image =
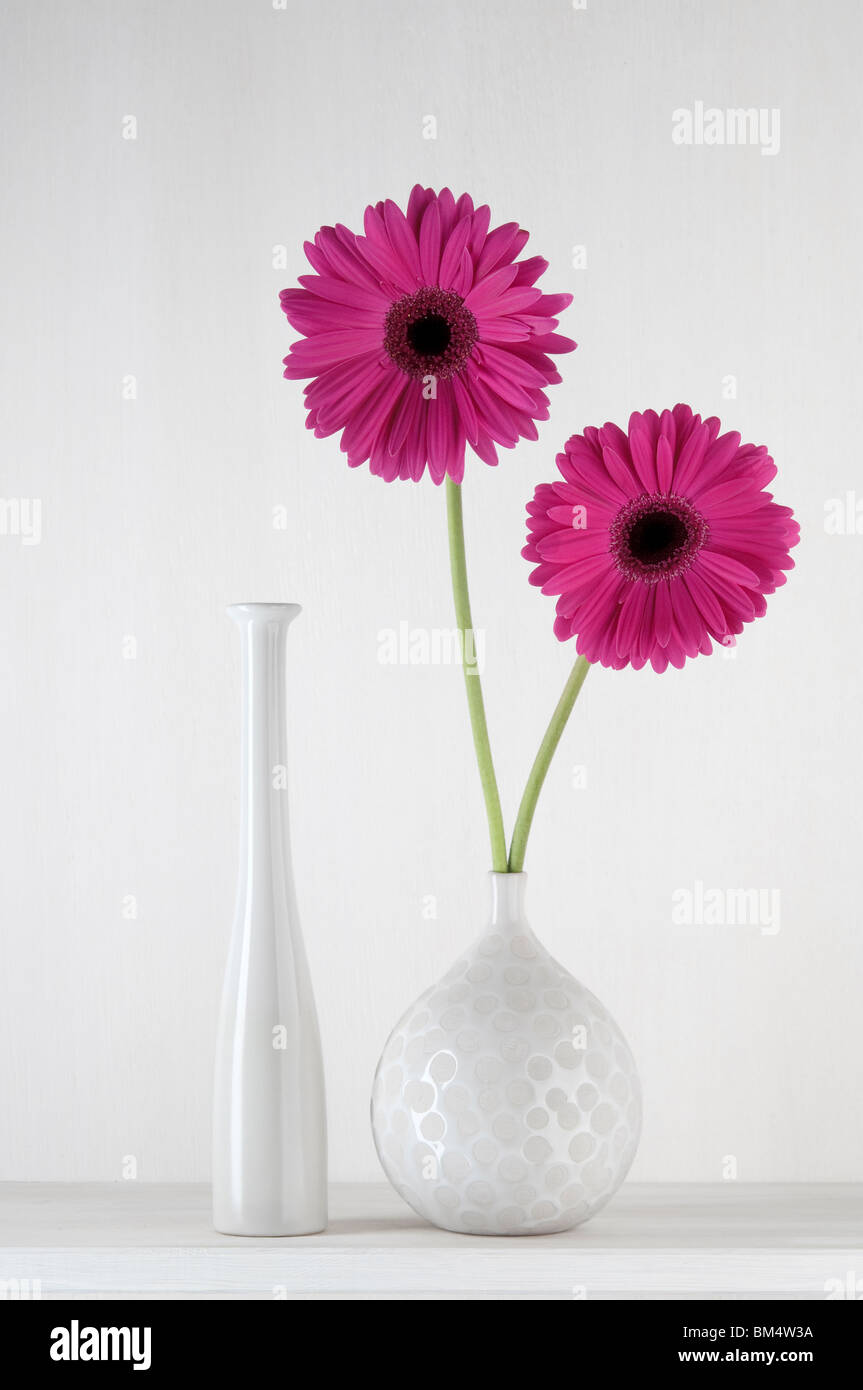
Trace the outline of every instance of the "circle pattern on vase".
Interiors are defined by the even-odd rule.
[[[637,1147],[641,1125],[640,1087],[632,1055],[619,1028],[599,1000],[551,958],[529,929],[514,935],[490,932],[404,1015],[387,1041],[376,1074],[372,1099],[372,1125],[379,1157],[390,1182],[419,1215],[448,1230],[480,1234],[540,1234],[570,1229],[597,1213],[625,1179]]]

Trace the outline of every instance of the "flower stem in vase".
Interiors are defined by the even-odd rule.
[[[450,562],[455,609],[462,650],[462,661],[472,733],[488,821],[492,855],[492,869],[496,872],[507,872],[506,840],[498,788],[489,739],[480,675],[476,660],[476,650],[467,579],[461,486],[447,476],[445,484],[446,492]]]
[[[524,863],[527,842],[538,798],[551,762],[590,666],[584,656],[578,656],[544,735],[529,775],[519,809],[511,842],[508,867],[510,872],[522,872]]]

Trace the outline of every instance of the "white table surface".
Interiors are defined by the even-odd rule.
[[[215,1232],[210,1224],[209,1189],[205,1185],[121,1183],[109,1184],[0,1183],[0,1295],[9,1298],[35,1286],[41,1298],[314,1298],[575,1299],[638,1298],[825,1299],[835,1280],[863,1279],[863,1185],[626,1185],[611,1204],[592,1221],[570,1233],[537,1237],[472,1237],[448,1233],[425,1224],[384,1184],[336,1185],[331,1189],[330,1226],[318,1236],[273,1239],[226,1237]]]

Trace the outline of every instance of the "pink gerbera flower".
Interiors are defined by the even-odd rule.
[[[627,433],[612,423],[571,437],[556,460],[563,480],[539,486],[528,508],[528,543],[522,553],[537,564],[530,581],[558,597],[555,633],[561,641],[577,635],[576,649],[589,661],[618,669],[628,664],[640,669],[649,659],[656,672],[712,649],[711,638],[730,645],[745,624],[766,612],[765,597],[786,581],[784,572],[794,566],[788,551],[799,541],[799,528],[789,508],[777,505],[765,488],[777,471],[765,446],[741,445],[738,432],[721,434],[718,418],[702,419],[680,403],[672,411],[633,413]]]
[[[489,231],[490,211],[464,194],[457,200],[446,187],[439,194],[418,185],[411,192],[406,214],[390,200],[366,208],[363,237],[340,225],[322,228],[304,250],[316,274],[299,277],[302,288],[281,292],[281,305],[292,326],[305,336],[291,347],[284,375],[289,378],[313,378],[305,389],[309,412],[306,423],[319,438],[343,431],[341,445],[351,467],[370,460],[371,471],[387,479],[420,479],[427,466],[434,482],[462,481],[466,442],[485,463],[497,464],[496,444],[513,447],[520,437],[537,439],[535,422],[549,416],[545,386],[561,380],[550,355],[573,350],[575,343],[555,333],[558,313],[572,301],[569,294],[545,295],[534,285],[548,265],[541,257],[517,261],[529,235],[512,222]]]

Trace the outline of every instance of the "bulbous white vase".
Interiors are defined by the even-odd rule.
[[[524,914],[525,874],[492,874],[492,913],[486,931],[439,983],[427,990],[405,1014],[388,1039],[376,1072],[372,1101],[372,1130],[380,1159],[389,1181],[418,1214],[446,1230],[479,1234],[539,1234],[567,1230],[590,1218],[609,1200],[625,1178],[637,1148],[641,1124],[640,1088],[633,1059],[622,1033],[603,1005],[550,956],[530,929]]]
[[[243,709],[241,847],[237,901],[223,993],[216,1052],[213,1139],[213,1218],[216,1229],[227,1234],[265,1236],[303,1235],[324,1229],[327,1219],[327,1152],[323,1069],[316,1012],[294,892],[288,837],[285,662],[287,628],[300,609],[296,604],[238,604],[228,610],[241,629],[243,641]]]

